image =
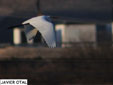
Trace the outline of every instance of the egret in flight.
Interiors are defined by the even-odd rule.
[[[40,9],[39,0],[37,1],[38,15],[38,16],[32,18],[23,22],[22,24],[24,27],[25,32],[24,30],[27,40],[28,41],[33,40],[37,33],[40,32],[42,36],[48,47],[52,48],[56,47],[56,39],[55,34],[54,23],[53,25],[52,20],[50,16],[47,16],[43,15]]]
[[[51,22],[51,18],[48,16],[47,16],[41,15],[43,16],[38,16],[30,19],[22,23],[24,26],[25,30],[25,34],[28,41],[32,39],[34,39],[34,38],[39,30],[39,32],[40,32],[43,38],[48,46],[49,47],[53,48],[56,47],[56,41],[54,27],[53,23]],[[32,29],[31,27],[32,25]]]

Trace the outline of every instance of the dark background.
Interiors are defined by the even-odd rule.
[[[99,23],[97,24],[104,23],[108,23],[112,22],[112,0],[41,0],[40,6],[42,10],[42,12],[46,15],[56,16],[65,17],[62,19],[60,19],[60,21],[67,22],[84,23],[84,22],[91,23]],[[12,32],[11,30],[7,30],[8,27],[14,25],[22,23],[25,20],[30,18],[34,16],[37,16],[37,12],[38,12],[36,4],[37,0],[0,0],[0,43],[3,43],[12,42]]]

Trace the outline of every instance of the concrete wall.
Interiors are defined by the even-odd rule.
[[[62,35],[62,37],[60,36],[60,40],[58,35],[57,36],[58,43],[59,42],[63,41],[61,42],[66,43],[73,42],[71,43],[78,42],[96,42],[96,25],[92,24],[77,24],[65,25],[61,24],[63,25],[57,25],[56,28],[57,32],[56,30],[57,33],[55,34],[59,34],[58,32],[60,31],[61,34],[60,35]]]
[[[61,34],[59,34],[63,36],[59,37],[62,38],[60,40],[62,41],[59,41],[66,44],[67,43],[83,43],[81,42],[85,43],[84,42],[88,43],[92,43],[96,42],[97,44],[97,45],[101,46],[99,45],[104,45],[105,47],[105,45],[109,46],[107,45],[111,46],[112,44],[113,36],[112,38],[113,34],[113,29],[112,31],[113,27],[113,22],[111,26],[111,24],[97,24],[99,25],[95,24],[66,24],[68,25],[64,24],[61,26],[62,25],[58,25],[56,30],[57,30],[58,33],[58,29],[62,29],[60,31]],[[58,35],[57,38],[58,41],[59,39]]]

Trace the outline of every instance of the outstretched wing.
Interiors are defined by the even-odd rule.
[[[47,44],[50,48],[52,48],[56,47],[56,39],[55,34],[54,27],[52,23],[48,23],[44,24],[42,25],[44,26],[38,27],[35,26],[39,31],[42,35]]]
[[[29,24],[25,25],[24,24],[25,31],[24,29],[26,37],[28,41],[32,40],[32,38],[33,40],[36,35],[38,30],[34,28],[34,27]]]
[[[45,20],[39,17],[40,18],[36,17],[34,18],[33,18],[24,22],[23,24],[29,23],[31,25],[39,31],[46,42],[49,47],[52,48],[56,47],[56,39],[55,35],[54,26],[52,23]]]

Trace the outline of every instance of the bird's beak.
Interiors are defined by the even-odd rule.
[[[61,17],[55,16],[50,16],[50,18],[55,19],[59,19]]]

